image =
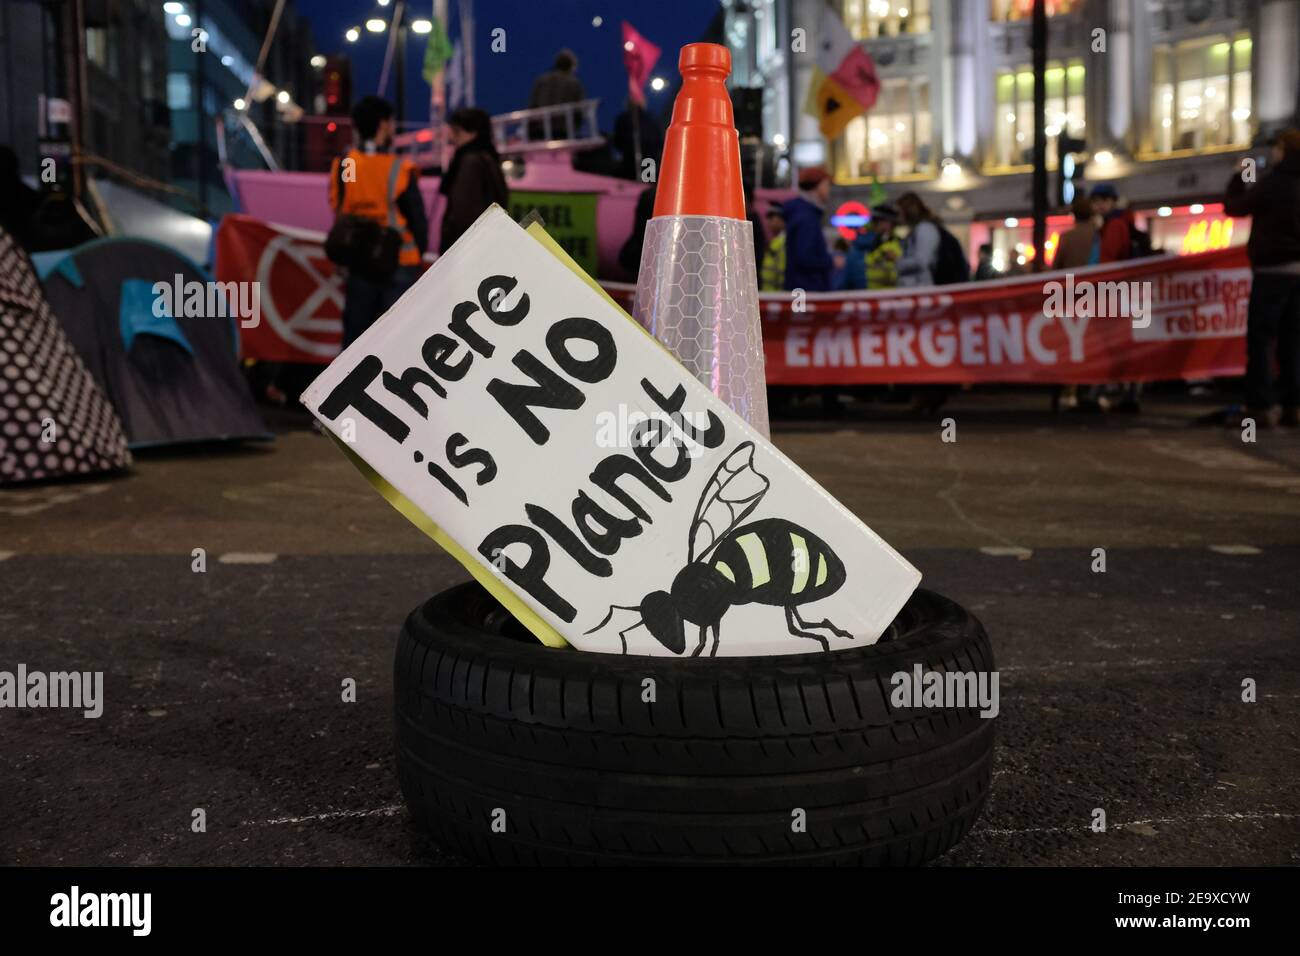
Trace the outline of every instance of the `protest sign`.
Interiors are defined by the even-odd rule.
[[[737,655],[796,653],[869,644],[878,639],[919,582],[920,573],[712,394],[569,262],[536,224],[527,232],[494,206],[435,264],[390,311],[327,368],[302,399],[338,441],[400,499],[399,506],[453,552],[543,642],[612,653]]]

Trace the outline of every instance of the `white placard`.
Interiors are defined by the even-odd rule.
[[[842,648],[875,642],[921,580],[918,571],[705,388],[636,324],[495,205],[382,318],[329,366],[304,394],[303,401],[329,430],[452,538],[483,569],[515,593],[548,626],[581,650],[656,655],[771,655]]]

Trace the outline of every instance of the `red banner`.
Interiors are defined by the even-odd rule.
[[[1084,383],[1209,377],[1242,373],[1250,272],[1243,247],[1194,255],[1154,258],[1132,263],[927,289],[842,294],[760,295],[768,382],[789,385],[1017,382]],[[269,226],[247,216],[227,216],[218,231],[216,272],[219,281],[260,281],[263,320],[256,329],[241,329],[243,353],[250,358],[325,363],[339,351],[343,290],[322,250],[323,235]],[[605,289],[629,312],[633,286],[604,282]]]
[[[338,353],[342,338],[343,284],[323,250],[324,234],[269,225],[246,215],[226,215],[217,231],[215,270],[217,281],[260,282],[262,320],[253,328],[240,328],[242,357],[264,360],[328,364]]]

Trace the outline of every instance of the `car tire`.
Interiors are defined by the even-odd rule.
[[[891,676],[920,664],[927,671],[993,672],[994,662],[987,634],[974,616],[941,595],[918,589],[879,643],[837,652],[765,657],[679,658],[609,655],[543,647],[476,582],[441,592],[411,613],[400,634],[395,661],[396,768],[414,824],[442,846],[476,862],[499,864],[640,864],[777,863],[919,865],[948,851],[971,829],[990,787],[994,723],[970,707],[895,707],[891,703]]]

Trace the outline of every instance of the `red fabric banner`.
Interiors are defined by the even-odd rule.
[[[1209,377],[1242,373],[1250,272],[1243,247],[1186,256],[1171,256],[1077,270],[926,289],[839,294],[761,294],[760,301],[768,382],[783,385],[963,383],[1089,383]],[[240,331],[243,355],[253,359],[327,363],[337,354],[341,337],[342,285],[322,251],[323,234],[270,226],[245,215],[226,216],[218,230],[216,272],[218,281],[261,281],[262,323]],[[634,286],[621,283],[601,283],[613,298],[630,312]]]
[[[342,338],[343,283],[324,253],[322,233],[272,226],[246,215],[225,215],[217,231],[215,273],[218,281],[259,282],[261,287],[261,321],[253,328],[240,328],[241,356],[266,361],[329,363],[338,353]]]
[[[1240,374],[1245,367],[1245,334],[1251,275],[1243,247],[1188,256],[1173,256],[961,285],[843,295],[808,295],[805,312],[795,312],[789,295],[761,296],[767,378],[771,384],[967,383],[1094,383],[1207,377]]]

